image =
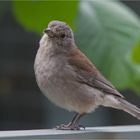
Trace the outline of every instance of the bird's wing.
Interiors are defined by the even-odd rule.
[[[77,73],[77,75],[76,79],[80,82],[88,85],[89,86],[96,88],[99,90],[103,91],[104,93],[111,94],[118,96],[123,98],[123,95],[120,94],[111,83],[107,80],[106,79],[96,68],[84,54],[77,48],[76,48],[69,53],[68,61],[69,65],[71,65],[76,73]]]

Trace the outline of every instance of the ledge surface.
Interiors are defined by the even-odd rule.
[[[140,139],[140,125],[131,125],[129,126],[113,126],[95,127],[88,127],[84,130],[77,131],[63,130],[48,129],[32,130],[26,130],[8,131],[0,131],[0,139],[19,139],[17,140],[24,139],[113,139],[111,140],[120,139]]]

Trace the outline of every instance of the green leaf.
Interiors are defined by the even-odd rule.
[[[133,61],[139,64],[140,64],[140,41],[133,49],[132,53],[132,57]]]
[[[76,16],[78,3],[80,2],[76,1],[13,1],[13,9],[12,7],[15,16],[19,23],[28,30],[36,31],[38,32],[42,32],[45,27],[46,29],[47,24],[52,20],[61,20],[66,22],[71,26],[74,28],[74,20]]]
[[[130,9],[121,3],[117,1],[113,1],[109,0],[99,1],[96,0],[92,1],[81,1],[79,7],[78,16],[76,20],[76,27],[77,25],[76,35],[77,43],[81,50],[86,53],[88,57],[92,60],[92,62],[96,64],[97,68],[101,70],[102,72],[117,88],[122,89],[129,87],[133,88],[136,83],[140,77],[140,67],[132,61],[132,51],[133,47],[139,42],[140,32],[140,24],[139,17]],[[140,53],[138,52],[134,54],[140,57]],[[139,60],[139,57],[134,59]]]

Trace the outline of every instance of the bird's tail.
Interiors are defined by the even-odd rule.
[[[135,117],[140,120],[140,109],[134,105],[130,103],[124,99],[122,98],[118,98],[119,102],[120,102],[120,106],[122,106],[119,108],[125,111]]]
[[[140,109],[134,105],[130,103],[123,98],[110,95],[106,95],[104,99],[104,101],[103,106],[112,107],[118,109],[123,110],[128,113],[140,120]]]

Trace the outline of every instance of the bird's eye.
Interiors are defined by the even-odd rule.
[[[65,38],[65,34],[63,34],[62,33],[61,38]]]

